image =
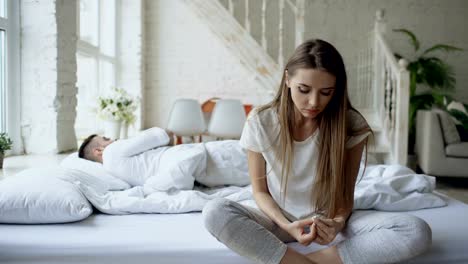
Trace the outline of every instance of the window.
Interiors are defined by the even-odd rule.
[[[6,33],[8,29],[8,18],[6,12],[7,8],[6,4],[7,4],[5,0],[0,0],[0,107],[0,132],[6,132],[6,127],[7,119],[6,115],[7,109],[7,102],[6,98],[7,94],[6,87],[7,86],[6,81],[6,70],[7,66],[6,49]]]
[[[116,73],[118,61],[116,54],[116,31],[117,11],[116,4],[118,0],[79,0],[79,6],[78,27],[79,37],[77,47],[77,83],[78,89],[77,116],[75,124],[75,128],[78,140],[82,139],[92,133],[99,133],[101,129],[99,120],[97,119],[94,109],[97,105],[97,98],[101,95],[106,94],[116,83]]]
[[[6,47],[5,38],[6,29],[2,28],[0,30],[0,92],[0,106],[1,104],[0,113],[0,132],[6,132],[6,121],[7,123],[6,114],[6,110],[7,112],[6,105],[6,97],[7,93],[6,88],[6,63],[7,65],[6,56],[6,52],[5,45]]]
[[[6,4],[7,4],[5,0],[0,0],[0,17],[5,18],[7,18],[6,12],[7,8]]]
[[[19,24],[18,1],[12,0],[0,0],[0,132],[6,132],[13,141],[13,152],[19,152],[19,103],[19,69]]]

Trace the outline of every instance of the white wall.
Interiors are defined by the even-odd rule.
[[[211,97],[233,98],[240,99],[245,103],[256,104],[263,103],[262,93],[253,79],[253,75],[246,71],[206,26],[185,6],[181,0],[154,0],[145,2],[146,53],[145,92],[145,127],[158,126],[166,127],[170,107],[176,98],[193,98],[202,102]]]
[[[256,105],[265,102],[265,97],[250,73],[246,71],[208,28],[179,0],[149,0],[143,2],[143,6],[132,2],[132,11],[144,10],[144,24],[140,26],[138,17],[124,15],[122,19],[130,22],[123,25],[122,41],[133,38],[146,40],[140,45],[130,41],[123,42],[120,51],[123,58],[121,68],[123,73],[118,81],[122,85],[142,94],[144,100],[141,114],[145,116],[140,123],[143,127],[165,126],[170,108],[175,99],[185,97],[197,99],[201,102],[211,97],[238,98],[244,102]],[[60,152],[76,147],[73,125],[76,105],[76,63],[75,59],[76,45],[76,0],[43,0],[33,1],[21,0],[21,133],[26,153],[41,153]],[[451,44],[468,49],[468,22],[466,16],[468,12],[468,0],[395,0],[391,1],[377,0],[317,0],[306,2],[306,38],[318,37],[333,42],[342,53],[349,70],[353,65],[360,41],[372,27],[375,11],[380,8],[385,8],[389,28],[405,27],[414,31],[420,39],[424,48],[439,42]],[[453,66],[457,75],[457,97],[468,103],[468,51],[442,56]],[[390,32],[389,39],[394,49],[408,55],[411,50],[405,38]],[[277,20],[272,14],[267,19],[268,26],[275,31]],[[253,32],[258,35],[258,23],[251,19]],[[292,49],[289,44],[285,46],[285,53],[291,53]],[[290,22],[286,22],[286,28],[290,30]],[[274,49],[276,44],[271,44],[268,49]],[[261,1],[248,1],[253,5]],[[277,8],[269,7],[274,13]],[[275,37],[270,31],[267,36]]]
[[[21,0],[21,135],[24,145],[24,153],[57,153],[77,149],[77,142],[74,127],[76,115],[77,98],[76,77],[77,71],[76,60],[77,24],[77,0],[41,0],[35,1]],[[117,70],[117,85],[124,88],[134,95],[142,98],[143,82],[143,66],[144,60],[142,50],[143,40],[142,2],[135,0],[121,0],[122,6],[118,6],[118,19],[122,23],[118,25],[119,37],[117,46],[119,60]],[[142,112],[141,107],[137,114],[137,122],[131,129],[130,134],[142,127]]]
[[[117,86],[125,89],[134,96],[141,98],[141,103],[136,111],[136,122],[130,126],[129,136],[135,133],[143,127],[143,122],[145,114],[144,107],[144,96],[143,92],[144,82],[144,65],[145,61],[144,50],[144,25],[143,21],[144,11],[144,3],[140,0],[120,0],[121,4],[118,8],[118,15],[121,19],[118,23],[119,40],[117,45],[118,49],[118,59],[119,61],[117,71]]]
[[[457,81],[457,89],[456,96],[468,103],[468,0],[394,0],[390,1],[382,0],[355,0],[351,1],[335,0],[316,0],[314,1],[306,1],[307,5],[305,21],[306,25],[306,38],[323,38],[335,44],[345,58],[345,62],[348,68],[352,68],[357,48],[360,44],[360,39],[370,30],[374,20],[375,11],[381,8],[385,9],[385,17],[387,21],[388,29],[387,39],[395,52],[400,52],[407,58],[414,53],[407,37],[390,31],[395,28],[406,28],[415,33],[421,43],[421,49],[424,50],[437,43],[444,43],[464,48],[466,51],[440,56],[454,67]],[[433,53],[432,56],[440,54]]]
[[[146,114],[145,127],[156,125],[162,126],[166,124],[167,114],[173,101],[179,97],[197,98],[201,101],[212,96],[235,97],[254,104],[265,100],[250,77],[210,31],[179,1],[156,0],[146,2],[146,66]],[[468,102],[468,35],[468,0],[395,0],[391,1],[379,0],[317,0],[306,1],[305,24],[306,28],[305,39],[314,38],[321,38],[334,44],[343,56],[348,70],[350,94],[356,84],[357,58],[374,23],[376,10],[384,8],[389,30],[404,27],[416,33],[420,40],[423,49],[441,42],[467,49],[467,51],[442,56],[455,70],[457,81],[456,97]],[[267,1],[267,27],[268,51],[275,61],[277,57],[278,1]],[[293,22],[288,20],[293,17],[289,9],[285,8],[286,15],[284,44],[285,60],[294,51]],[[261,28],[259,12],[262,1],[249,1],[253,36],[259,41]],[[411,47],[403,36],[390,32],[387,36],[393,49],[407,56],[411,54]],[[243,1],[233,1],[235,17],[240,21],[244,21]],[[220,1],[226,6],[227,0]],[[351,94],[351,98],[358,96]]]
[[[77,148],[73,126],[76,114],[76,56],[76,1],[62,0],[53,1],[47,0],[30,1],[22,0],[21,5],[21,135],[26,153],[55,153]]]

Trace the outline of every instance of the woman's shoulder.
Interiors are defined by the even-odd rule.
[[[279,121],[277,111],[272,107],[264,107],[260,106],[253,109],[252,110],[247,118],[248,121],[258,123],[259,125],[268,126],[279,124],[278,121]]]
[[[278,139],[279,131],[280,131],[279,126],[278,118],[274,109],[262,107],[258,107],[253,109],[249,114],[240,140],[241,145],[245,148],[252,150],[256,152],[264,152],[268,150],[272,146],[274,146]]]
[[[370,127],[368,123],[361,113],[354,109],[350,109],[348,110],[347,111],[347,128],[349,132],[358,132],[364,130],[370,130]]]

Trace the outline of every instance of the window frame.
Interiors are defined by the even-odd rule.
[[[5,49],[6,53],[5,58],[5,93],[3,99],[4,115],[3,120],[5,128],[5,131],[13,141],[13,145],[11,150],[5,153],[7,156],[13,154],[22,154],[22,148],[20,130],[20,111],[21,95],[20,70],[20,58],[19,54],[20,44],[19,30],[20,10],[19,1],[13,0],[6,0],[6,18],[0,17],[0,29],[5,31]]]
[[[86,56],[96,59],[96,81],[97,95],[109,88],[100,87],[102,82],[101,77],[101,66],[102,62],[106,62],[112,64],[114,68],[114,74],[113,83],[117,86],[118,77],[120,70],[120,61],[119,54],[120,44],[118,40],[120,39],[120,30],[119,21],[121,21],[120,12],[120,8],[121,0],[115,0],[114,31],[115,29],[114,40],[115,45],[114,48],[114,57],[104,53],[100,50],[102,44],[101,40],[102,34],[102,24],[101,19],[103,15],[102,11],[105,0],[99,0],[98,8],[97,25],[97,46],[93,44],[81,39],[80,34],[80,0],[77,0],[77,44],[76,55],[80,54]],[[77,135],[79,141],[83,135]],[[76,123],[75,125],[75,131],[76,129]]]

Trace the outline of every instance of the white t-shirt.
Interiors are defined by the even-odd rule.
[[[303,141],[294,141],[293,153],[292,170],[287,183],[286,197],[283,202],[280,197],[281,185],[281,162],[275,152],[274,148],[278,146],[280,141],[279,136],[280,126],[277,112],[271,108],[260,112],[254,109],[247,119],[240,141],[241,146],[246,149],[256,152],[262,153],[266,163],[267,184],[270,194],[284,212],[288,214],[288,218],[302,219],[314,214],[314,206],[311,200],[313,182],[316,174],[316,167],[319,156],[318,147],[319,130],[318,127],[311,136]],[[367,122],[357,113],[350,110],[348,113],[348,119],[353,129],[357,129],[367,126]],[[347,136],[346,148],[351,148],[366,138],[371,132],[367,132],[361,135],[353,137]]]

